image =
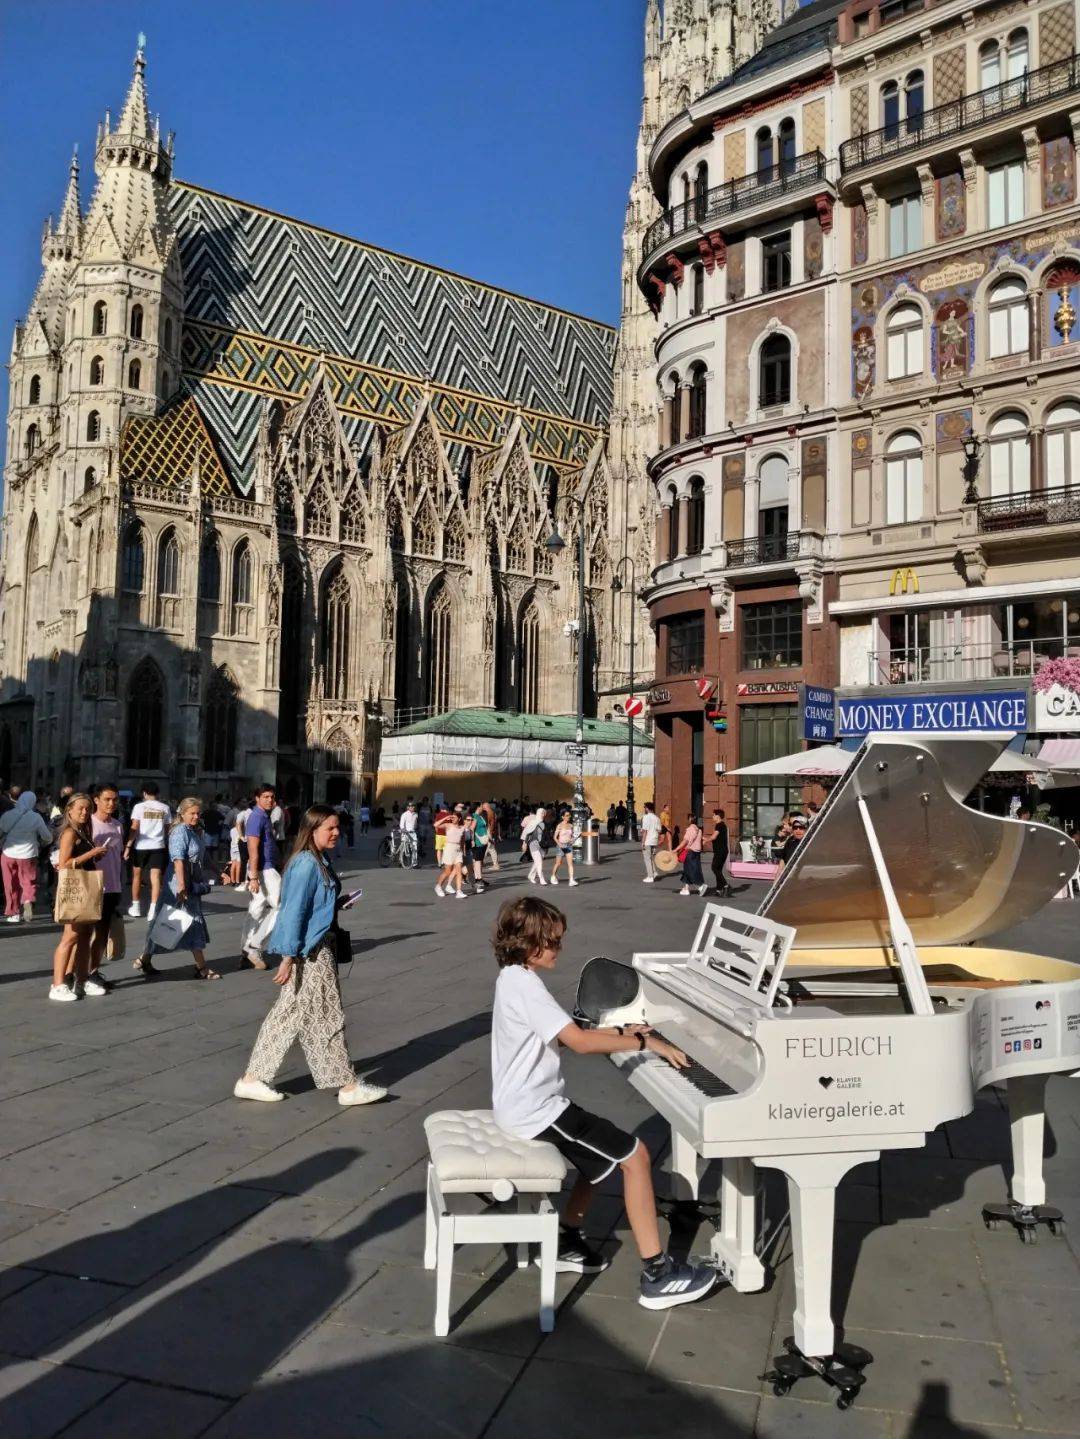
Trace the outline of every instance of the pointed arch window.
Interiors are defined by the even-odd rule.
[[[305,699],[303,681],[305,666],[305,639],[303,627],[304,574],[298,562],[290,557],[283,566],[281,633],[286,638],[281,650],[279,685],[278,740],[283,745],[295,745],[302,734],[302,709]]]
[[[778,334],[768,337],[761,346],[759,361],[759,404],[762,408],[791,403],[791,343],[787,336]]]
[[[143,659],[135,669],[129,682],[126,711],[125,761],[127,768],[135,770],[160,770],[165,698],[165,686],[161,672],[151,659]]]
[[[25,454],[27,458],[33,457],[40,445],[40,431],[39,426],[35,423],[31,423],[27,428],[25,436]]]
[[[158,545],[157,590],[158,596],[157,625],[164,628],[175,629],[179,624],[179,615],[181,576],[181,549],[175,530],[169,528],[161,535]]]
[[[106,335],[108,314],[107,306],[104,300],[100,300],[93,306],[92,317],[92,327],[91,332],[93,336],[101,336]]]
[[[427,703],[435,714],[445,713],[450,707],[452,658],[452,604],[445,583],[440,583],[429,601],[427,622]]]
[[[96,469],[92,466],[88,466],[84,473],[84,493],[89,491],[96,483]]]
[[[451,514],[446,526],[444,544],[444,552],[447,559],[458,561],[464,561],[466,554],[466,542],[465,531],[461,516],[455,509]]]
[[[103,356],[93,356],[90,362],[89,371],[89,385],[96,387],[104,384],[105,370]]]
[[[246,540],[241,540],[233,551],[232,576],[231,631],[235,636],[250,637],[254,632],[254,563],[251,548]]]
[[[101,435],[101,424],[100,413],[95,410],[91,410],[87,416],[86,429],[86,438],[88,442],[99,442]]]
[[[402,516],[399,501],[395,498],[391,498],[387,507],[387,518],[389,545],[392,550],[402,552],[405,548]]]
[[[364,544],[366,540],[366,524],[362,500],[355,487],[343,509],[341,520],[341,537],[343,541],[355,544]]]
[[[519,708],[522,713],[533,714],[542,712],[540,687],[541,661],[540,649],[542,632],[539,610],[534,596],[530,596],[522,612],[520,626],[518,650],[519,660]]]
[[[132,522],[125,531],[121,555],[121,587],[124,592],[131,594],[141,594],[144,588],[145,570],[145,545],[142,527],[136,522]]]
[[[506,559],[506,570],[522,573],[529,572],[529,544],[520,516],[515,523],[507,542]]]
[[[344,699],[350,694],[350,652],[352,613],[352,590],[347,575],[339,564],[328,578],[324,591],[322,634],[322,662],[326,697]]]
[[[163,340],[164,349],[168,352],[171,351],[173,343],[173,326],[171,318],[166,318],[164,325]]]
[[[41,395],[41,383],[40,376],[34,375],[30,377],[29,388],[29,405],[36,405],[40,403]]]
[[[128,388],[136,390],[141,389],[141,362],[137,359],[133,359],[129,362],[128,369]]]
[[[200,553],[199,570],[199,588],[200,626],[205,632],[214,633],[219,629],[221,592],[221,552],[217,536],[211,532],[204,539]]]
[[[204,709],[203,769],[213,773],[229,773],[235,769],[236,757],[237,722],[239,703],[239,686],[225,667],[221,667],[214,672],[207,693]]]
[[[704,547],[705,509],[705,492],[704,481],[701,476],[693,476],[689,481],[687,501],[687,555],[701,555]]]
[[[309,493],[304,505],[304,523],[306,536],[317,538],[329,538],[332,533],[332,510],[330,498],[325,488],[321,483],[316,483]]]
[[[143,337],[143,306],[137,303],[131,307],[129,322],[129,333],[131,338],[140,339]]]
[[[436,545],[436,531],[435,518],[428,503],[424,502],[414,520],[412,550],[415,555],[434,557]]]

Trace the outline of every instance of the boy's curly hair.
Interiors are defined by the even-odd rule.
[[[525,965],[530,958],[547,948],[557,947],[567,928],[566,917],[556,906],[541,899],[529,896],[505,902],[498,913],[493,939],[494,952],[500,968],[514,964]]]

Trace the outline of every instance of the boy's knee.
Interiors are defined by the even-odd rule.
[[[651,1169],[651,1158],[648,1150],[643,1141],[639,1139],[634,1150],[623,1163],[622,1167],[628,1171],[647,1170]]]

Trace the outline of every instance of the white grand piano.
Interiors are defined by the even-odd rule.
[[[1073,840],[1046,826],[988,816],[962,803],[1006,743],[1004,735],[872,737],[863,746],[756,915],[708,904],[690,953],[634,954],[633,967],[597,959],[584,968],[578,990],[578,1017],[596,1024],[647,1021],[692,1058],[692,1069],[680,1073],[651,1053],[612,1056],[632,1084],[671,1125],[673,1183],[681,1197],[697,1198],[702,1161],[721,1160],[720,1217],[711,1250],[722,1275],[740,1292],[761,1289],[767,1276],[758,1243],[754,1166],[779,1169],[788,1179],[795,1287],[794,1336],[768,1376],[782,1394],[800,1377],[816,1373],[837,1388],[840,1408],[854,1401],[871,1355],[838,1342],[831,1311],[835,1190],[845,1173],[891,1149],[920,1148],[937,1125],[970,1112],[978,1089],[999,1083],[1008,1089],[1014,1169],[1010,1201],[983,1211],[988,1224],[1008,1219],[1030,1240],[1041,1223],[1057,1230],[1062,1215],[1046,1206],[1042,1165],[1044,1093],[1048,1074],[1080,1070],[1080,966],[1036,955],[984,947],[980,941],[1033,915],[1060,890],[1078,866]]]

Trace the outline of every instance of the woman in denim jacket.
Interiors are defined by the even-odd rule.
[[[189,951],[195,964],[195,978],[206,981],[218,980],[221,976],[205,962],[205,949],[209,942],[209,933],[202,907],[202,897],[210,891],[214,881],[206,875],[204,866],[205,840],[202,824],[202,801],[195,796],[182,799],[177,809],[177,817],[169,830],[168,847],[170,869],[167,885],[174,906],[184,909],[192,918],[192,923],[172,948],[155,943],[153,920],[148,926],[143,952],[134,960],[133,967],[147,978],[156,977],[159,972],[152,963],[154,953]],[[163,905],[159,913],[164,915],[166,909]]]
[[[366,1104],[384,1098],[387,1090],[356,1078],[345,1039],[345,1022],[337,973],[334,938],[341,885],[329,859],[339,839],[340,817],[326,805],[315,804],[304,814],[291,858],[284,872],[279,913],[266,947],[282,958],[273,982],[281,987],[278,998],[262,1025],[245,1074],[233,1087],[236,1098],[278,1102],[286,1096],[271,1085],[294,1041],[298,1039],[317,1088],[337,1088],[340,1105]]]

